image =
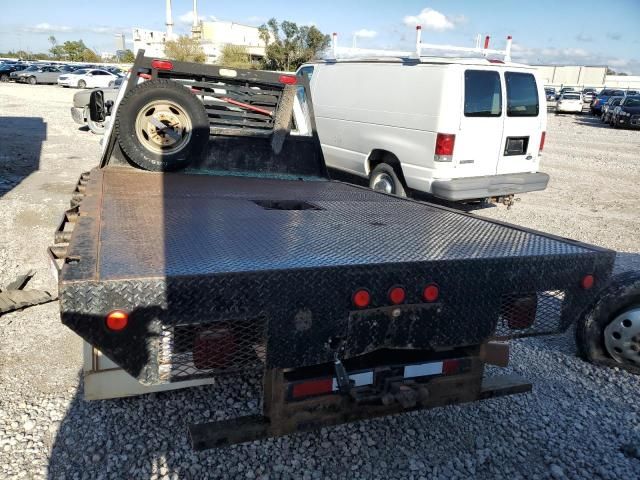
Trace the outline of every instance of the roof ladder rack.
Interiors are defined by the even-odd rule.
[[[342,47],[338,47],[338,34],[334,32],[332,36],[331,58],[334,59],[354,57],[358,56],[387,57],[398,57],[419,58],[426,57],[422,50],[433,50],[468,53],[475,53],[485,57],[489,55],[498,55],[503,56],[504,61],[511,61],[512,35],[507,36],[505,50],[489,49],[490,36],[486,36],[482,47],[480,44],[480,36],[477,37],[475,47],[462,47],[450,45],[430,44],[421,42],[422,28],[419,24],[416,28],[416,40],[414,52],[407,51]]]

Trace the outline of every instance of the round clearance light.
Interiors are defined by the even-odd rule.
[[[107,315],[106,320],[106,324],[109,329],[113,331],[120,331],[127,327],[128,323],[128,313],[121,310],[114,310]]]
[[[583,277],[581,281],[581,287],[586,290],[590,289],[594,286],[595,280],[594,276],[592,274],[588,274]]]
[[[369,292],[365,289],[360,289],[355,292],[352,298],[353,304],[358,308],[365,308],[369,306],[371,301],[371,296]]]
[[[394,287],[390,289],[388,295],[389,299],[392,304],[397,305],[402,303],[405,301],[406,295],[404,288],[400,287]]]
[[[437,285],[433,284],[429,284],[424,288],[423,295],[423,299],[428,302],[434,302],[438,299],[439,295],[439,288]]]

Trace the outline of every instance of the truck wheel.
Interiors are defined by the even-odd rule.
[[[381,163],[374,168],[370,175],[369,185],[371,189],[389,194],[393,194],[398,196],[405,197],[406,193],[403,185],[393,168],[389,164]]]
[[[103,135],[106,129],[105,122],[97,122],[92,120],[89,113],[89,107],[85,107],[83,115],[86,119],[86,123],[90,131],[94,134],[99,135]]]
[[[121,100],[116,119],[116,129],[121,147],[132,162],[144,169],[152,171],[171,171],[186,167],[206,147],[209,137],[209,120],[204,106],[198,98],[181,85],[173,81],[165,79],[149,80],[135,87]]]
[[[576,331],[576,339],[579,355],[591,362],[608,366],[616,366],[640,375],[640,271],[631,271],[617,275],[604,290],[600,292],[593,305],[583,316],[578,323]]]
[[[31,85],[35,85],[37,84],[37,80],[36,77],[32,76],[31,75],[28,79],[28,83]]]

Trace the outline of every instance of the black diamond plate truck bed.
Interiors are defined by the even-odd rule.
[[[398,198],[338,182],[266,179],[148,172],[115,166],[91,171],[59,281],[63,322],[144,384],[150,384],[267,368],[295,368],[331,362],[338,353],[345,360],[382,349],[417,349],[439,351],[481,344],[492,339],[562,332],[591,300],[596,288],[583,289],[580,282],[585,275],[593,275],[597,283],[607,278],[613,266],[614,252],[434,206]],[[129,328],[121,333],[105,328],[105,316],[114,309],[129,312]],[[361,288],[370,292],[371,304],[362,310],[353,306],[353,293]],[[407,298],[399,305],[392,305],[387,294],[393,286],[403,286]],[[422,289],[431,284],[438,285],[439,296],[436,302],[425,302]],[[524,308],[532,322],[522,324],[517,318]]]

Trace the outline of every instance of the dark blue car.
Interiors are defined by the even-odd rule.
[[[609,97],[616,96],[625,96],[624,90],[614,89],[604,89],[597,95],[595,99],[591,104],[590,110],[593,115],[601,115],[603,105],[608,101]]]

